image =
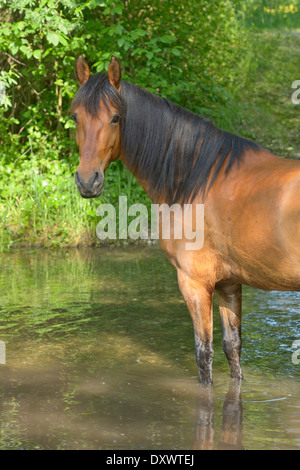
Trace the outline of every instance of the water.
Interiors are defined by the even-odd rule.
[[[214,384],[212,388],[199,386],[194,355],[193,331],[188,312],[177,286],[176,273],[157,247],[137,247],[78,250],[22,252],[1,255],[0,290],[0,339],[5,345],[5,364],[0,364],[0,449],[136,449],[162,450],[215,449],[300,449],[300,366],[292,362],[293,342],[300,339],[300,293],[264,292],[248,288],[243,290],[243,349],[242,362],[245,379],[241,386],[230,380],[227,362],[223,353],[220,321],[216,304],[214,315]]]

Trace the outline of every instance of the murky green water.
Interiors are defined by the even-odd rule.
[[[199,387],[195,362],[192,326],[187,309],[178,290],[175,272],[156,247],[131,247],[125,248],[77,250],[3,254],[0,260],[0,339],[6,346],[6,363],[0,366],[0,449],[173,449],[180,450],[210,448],[281,449],[300,449],[300,366],[292,362],[293,342],[300,339],[300,293],[264,292],[244,287],[243,300],[243,368],[245,379],[240,388],[229,377],[228,366],[223,354],[219,315],[215,307],[214,343],[215,349],[213,388]]]

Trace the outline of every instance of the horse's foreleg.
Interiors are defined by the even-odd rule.
[[[178,283],[183,296],[187,304],[193,323],[195,339],[195,349],[196,359],[199,370],[199,380],[203,383],[212,383],[212,369],[213,351],[212,334],[213,322],[212,307],[213,289],[207,283],[196,281],[190,278],[184,273],[178,269]]]
[[[225,285],[216,286],[215,290],[219,306],[223,332],[223,349],[229,363],[232,378],[242,379],[242,373],[240,364],[241,346],[241,307],[242,289],[241,285],[231,284]]]

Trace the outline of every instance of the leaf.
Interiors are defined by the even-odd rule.
[[[47,57],[49,54],[50,53],[51,53],[53,48],[50,48],[46,49],[46,50],[43,54],[43,58]]]
[[[56,85],[61,87],[64,86],[64,82],[63,80],[59,78],[60,79],[58,79],[53,83]]]
[[[28,50],[29,50],[27,46],[26,45],[22,45],[20,48],[20,50],[23,54],[27,56],[28,54]]]
[[[43,52],[43,50],[41,49],[36,49],[38,50],[34,50],[33,53],[33,57],[38,60],[40,60],[42,56]]]
[[[122,25],[119,23],[118,23],[115,29],[115,32],[118,34],[122,34],[124,29]]]
[[[61,33],[60,35],[59,33],[59,41],[62,45],[67,46],[68,46],[68,37]]]
[[[181,55],[181,51],[179,49],[173,48],[172,50],[172,54],[176,56],[180,56]]]
[[[16,55],[19,49],[20,48],[16,45],[12,45],[11,48],[11,53],[13,56]]]
[[[6,27],[2,27],[1,29],[1,33],[7,36],[10,35],[11,31],[10,29]]]
[[[123,10],[123,6],[121,3],[117,5],[114,8],[114,12],[120,15],[122,14]]]
[[[167,35],[163,36],[160,39],[160,41],[166,44],[172,44],[170,43],[174,42],[174,38],[170,36],[165,36]]]
[[[40,11],[43,7],[44,7],[48,0],[42,0],[39,6]]]
[[[57,46],[59,44],[60,40],[60,36],[57,34],[52,32],[48,32],[46,36],[49,43],[55,45],[53,46]]]
[[[127,41],[126,41],[124,45],[124,50],[127,51],[129,51],[127,50],[131,47],[131,43]]]
[[[86,3],[82,5],[81,5],[75,9],[74,13],[75,15],[79,12],[83,10],[85,7],[89,6],[91,2],[88,2]]]

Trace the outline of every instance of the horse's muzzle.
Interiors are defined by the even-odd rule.
[[[80,193],[83,198],[93,198],[98,197],[101,193],[104,181],[104,175],[102,172],[96,171],[93,173],[87,181],[82,177],[78,171],[76,171],[75,176],[75,181]]]

